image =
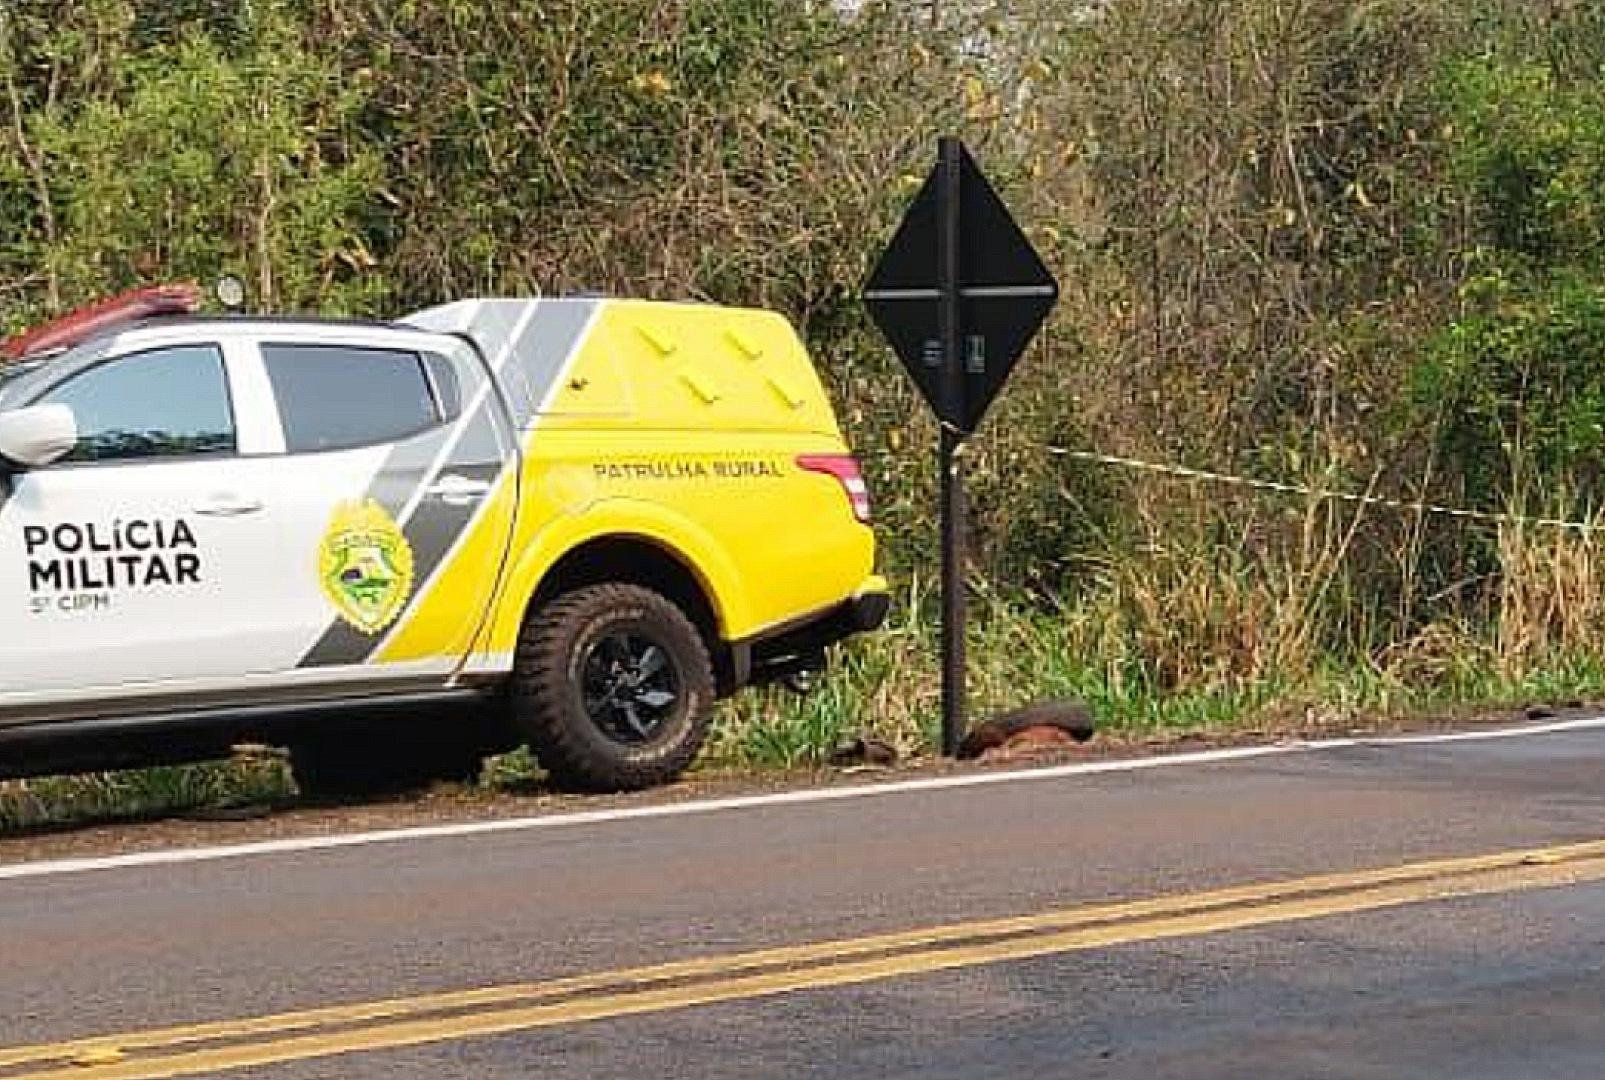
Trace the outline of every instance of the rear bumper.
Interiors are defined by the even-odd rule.
[[[732,688],[769,681],[799,672],[816,670],[823,666],[823,654],[826,649],[856,634],[877,629],[884,624],[890,608],[890,596],[883,581],[877,578],[867,583],[861,592],[829,608],[731,645]]]
[[[823,639],[823,645],[832,644],[854,634],[876,630],[884,624],[890,608],[890,596],[885,590],[859,594],[830,610],[815,623],[810,624],[811,629]]]

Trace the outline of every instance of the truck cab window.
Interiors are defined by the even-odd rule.
[[[80,433],[77,445],[64,462],[93,462],[234,452],[237,440],[221,351],[214,345],[183,345],[123,355],[80,372],[46,392],[38,401],[68,405],[73,411]]]

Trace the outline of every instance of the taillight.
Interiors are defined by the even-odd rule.
[[[868,489],[858,462],[852,456],[844,454],[800,455],[796,460],[797,465],[804,470],[831,475],[839,482],[848,498],[855,518],[861,523],[869,524],[871,520],[871,507]]]

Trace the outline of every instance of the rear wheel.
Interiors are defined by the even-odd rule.
[[[657,592],[635,585],[597,585],[567,593],[530,615],[520,646],[514,679],[513,716],[539,761],[559,786],[587,790],[635,790],[672,781],[690,764],[705,740],[712,713],[714,682],[708,650],[698,630],[678,607]]]

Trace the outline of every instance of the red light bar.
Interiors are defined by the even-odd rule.
[[[15,361],[55,350],[68,348],[119,325],[141,319],[165,314],[191,314],[200,309],[202,290],[194,283],[180,283],[136,289],[82,308],[62,318],[9,339],[0,344],[0,358]]]

